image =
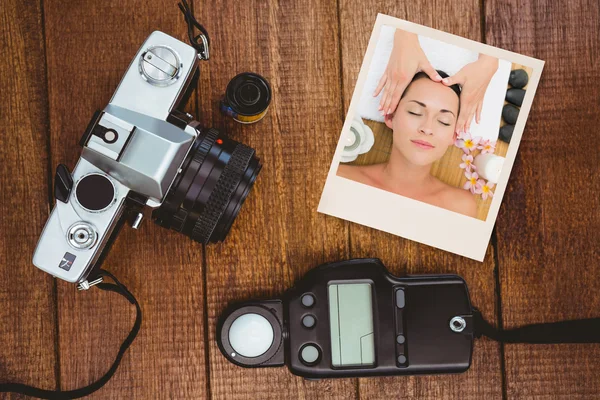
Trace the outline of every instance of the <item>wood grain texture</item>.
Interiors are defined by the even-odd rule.
[[[149,220],[143,222],[139,232],[125,226],[103,267],[115,274],[138,298],[144,314],[142,330],[123,360],[115,376],[105,387],[89,398],[128,399],[202,398],[206,396],[202,266],[203,260],[202,247],[182,235],[160,228]],[[178,38],[187,40],[186,25],[174,1],[101,1],[70,2],[49,0],[44,2],[47,46],[52,160],[56,163],[62,162],[73,168],[82,150],[76,145],[94,111],[105,107],[139,47],[152,31],[161,30]],[[134,320],[135,310],[120,296],[98,290],[79,293],[73,284],[59,282],[58,292],[61,381],[63,389],[71,389],[88,384],[103,375],[113,361],[121,342],[129,332]]]
[[[344,100],[345,111],[348,107],[377,12],[401,18],[472,39],[480,40],[480,22],[479,3],[475,1],[449,3],[433,1],[411,2],[364,2],[358,1],[340,1],[340,11]],[[488,320],[495,321],[498,315],[495,305],[493,248],[489,247],[484,263],[480,263],[362,226],[350,223],[350,256],[355,257],[369,256],[381,258],[394,274],[419,273],[457,273],[465,278],[469,286],[473,303],[479,307]],[[360,399],[402,398],[432,398],[492,399],[502,397],[502,387],[499,346],[490,341],[476,341],[472,367],[466,374],[447,376],[399,377],[380,379],[359,379]],[[452,235],[469,233],[447,232]]]
[[[217,4],[196,2],[196,10],[212,35],[212,55],[201,79],[204,88],[200,95],[200,108],[208,112],[201,120],[223,129],[234,139],[246,143],[255,148],[263,163],[263,168],[225,243],[207,246],[207,293],[211,396],[217,399],[279,399],[356,398],[356,379],[308,381],[293,375],[286,368],[244,369],[230,363],[220,354],[215,341],[215,326],[217,318],[228,303],[250,298],[278,295],[309,269],[321,263],[347,257],[347,230],[345,222],[315,213],[342,123],[341,112],[337,10],[334,2],[312,1],[289,3],[255,1],[243,2],[230,1]],[[245,126],[232,122],[218,112],[217,103],[223,94],[229,80],[236,74],[245,71],[257,72],[270,80],[274,91],[272,104],[265,118],[255,125]]]
[[[531,112],[497,223],[497,255],[491,245],[483,264],[315,212],[377,11],[481,41],[480,4],[475,0],[447,3],[434,0],[395,2],[350,0],[283,3],[275,1],[223,2],[195,1],[195,13],[212,34],[212,60],[203,64],[199,92],[189,110],[207,125],[224,129],[232,138],[254,147],[265,165],[225,243],[203,248],[187,238],[145,221],[138,232],[125,227],[105,264],[138,297],[145,315],[141,331],[109,384],[90,399],[268,399],[495,398],[594,399],[600,394],[600,348],[596,345],[504,345],[505,384],[503,397],[501,347],[486,338],[476,341],[472,369],[461,375],[308,381],[291,375],[287,369],[242,369],[225,361],[214,342],[216,319],[229,302],[255,297],[276,296],[318,263],[352,257],[380,257],[393,273],[458,273],[467,279],[473,301],[489,321],[497,321],[500,310],[504,327],[572,318],[597,317],[600,308],[599,197],[594,185],[600,176],[598,134],[600,99],[600,7],[595,0],[575,0],[567,4],[546,0],[485,0],[485,39],[489,44],[547,60],[546,68]],[[133,0],[24,2],[4,0],[0,8],[0,46],[8,55],[0,67],[0,125],[5,130],[0,148],[0,344],[0,382],[17,381],[49,389],[71,389],[88,384],[105,373],[134,320],[134,309],[119,296],[97,290],[77,294],[74,284],[57,282],[31,265],[31,256],[49,212],[49,178],[59,161],[73,167],[81,152],[77,143],[94,110],[105,107],[140,44],[156,28],[187,41],[185,25],[174,2]],[[243,127],[218,113],[218,102],[230,78],[242,71],[256,71],[272,81],[274,100],[264,121]],[[499,268],[502,310],[496,308],[494,269]],[[16,399],[24,396],[0,394],[0,399]]]
[[[2,128],[0,152],[0,305],[0,382],[18,382],[35,385],[47,389],[55,389],[57,384],[55,370],[57,361],[56,342],[56,310],[54,285],[52,277],[35,268],[32,263],[32,255],[48,214],[47,105],[45,59],[42,28],[42,12],[38,2],[23,4],[17,0],[6,0],[0,7],[0,46],[3,50],[4,60],[0,64],[0,89],[3,97],[0,103],[0,124]],[[3,399],[23,398],[16,395],[0,394]]]
[[[565,319],[598,317],[600,306],[600,260],[598,250],[600,239],[600,199],[595,184],[600,176],[598,167],[600,150],[598,138],[600,99],[600,43],[600,6],[596,0],[563,2],[553,1],[534,1],[486,0],[486,38],[489,44],[546,60],[544,71],[522,139],[518,155],[497,223],[497,228],[503,323],[506,329],[528,323],[549,322]],[[600,345],[505,345],[507,398],[598,398],[600,391]]]

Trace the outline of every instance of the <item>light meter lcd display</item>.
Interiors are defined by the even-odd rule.
[[[375,360],[375,350],[374,345],[373,322],[372,287],[370,283],[342,283],[338,284],[330,284],[328,288],[330,324],[332,363],[333,367],[340,367],[374,365]]]

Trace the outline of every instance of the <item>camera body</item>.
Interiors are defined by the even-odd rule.
[[[203,243],[223,240],[252,185],[261,167],[251,148],[225,138],[216,129],[203,129],[191,116],[180,111],[196,84],[199,73],[199,57],[196,49],[160,31],[155,31],[146,40],[136,54],[108,105],[94,115],[81,140],[83,152],[71,174],[63,164],[57,168],[55,184],[56,203],[43,230],[33,257],[33,263],[39,268],[65,281],[80,283],[80,289],[87,289],[96,269],[102,262],[120,229],[127,220],[137,229],[142,219],[145,205],[153,209],[152,218],[160,225],[182,232]]]

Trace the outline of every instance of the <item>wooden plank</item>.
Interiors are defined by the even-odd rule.
[[[394,16],[475,40],[480,40],[480,17],[478,1],[443,3],[432,1],[406,2],[367,2],[346,0],[340,2],[340,13],[344,99],[345,111],[348,107],[377,12]],[[380,257],[394,274],[417,273],[456,273],[466,278],[473,303],[479,307],[485,317],[492,322],[496,319],[493,247],[489,247],[484,263],[480,263],[365,227],[350,223],[351,244],[350,253],[352,257],[367,256]],[[500,398],[502,393],[501,365],[498,344],[483,340],[475,343],[472,367],[467,373],[449,376],[395,377],[380,379],[360,379],[359,385],[361,398],[459,398],[463,399]],[[469,232],[452,232],[451,234],[463,234],[468,245]]]
[[[0,86],[2,94],[0,105],[0,125],[3,131],[0,149],[0,270],[0,344],[0,382],[19,382],[51,390],[56,388],[57,348],[55,288],[52,277],[34,267],[31,260],[39,236],[48,214],[48,206],[47,95],[45,79],[45,54],[42,26],[42,12],[39,2],[25,3],[15,0],[3,1],[0,11],[0,46],[3,50],[4,59],[0,66]],[[3,399],[23,398],[22,396],[3,394]]]
[[[201,79],[205,89],[200,95],[201,109],[205,111],[203,121],[227,131],[231,137],[255,148],[263,163],[263,168],[225,243],[207,246],[207,288],[211,392],[212,398],[235,399],[355,398],[356,379],[339,380],[307,381],[292,375],[286,368],[244,369],[229,363],[220,353],[215,343],[215,323],[228,302],[255,297],[278,295],[309,269],[321,263],[347,257],[347,228],[344,222],[315,213],[342,123],[341,116],[337,10],[334,3],[315,0],[282,4],[275,1],[224,2],[215,7],[210,3],[196,4],[197,13],[212,34],[212,55]],[[236,74],[245,71],[257,72],[269,79],[274,91],[272,104],[266,117],[256,125],[244,126],[230,121],[218,112],[216,102],[223,94],[229,80]]]
[[[598,112],[600,105],[600,74],[598,67],[600,60],[600,7],[597,1],[546,2],[526,2],[506,0],[486,0],[486,39],[490,44],[545,60],[546,64],[542,78],[524,134],[497,224],[503,324],[506,329],[528,323],[549,322],[565,319],[599,317],[600,292],[598,244],[600,240],[600,199],[594,184],[599,179]],[[600,391],[600,345],[505,345],[507,398],[598,398]]]
[[[184,398],[202,398],[206,396],[203,308],[202,247],[184,236],[161,228],[148,220],[143,222],[139,232],[125,227],[103,266],[115,274],[138,298],[144,313],[142,329],[112,380],[91,398],[128,398],[151,399],[159,397]],[[112,0],[99,2],[91,0],[67,4],[63,1],[47,0],[45,4],[45,14],[50,102],[51,147],[53,163],[63,162],[72,168],[80,155],[78,141],[94,111],[103,108],[110,99],[138,48],[152,31],[160,30],[187,41],[187,28],[175,2],[168,1]],[[63,389],[71,389],[85,385],[100,377],[112,363],[120,344],[131,329],[135,312],[120,296],[95,290],[78,294],[74,285],[59,281],[59,308],[61,379]]]

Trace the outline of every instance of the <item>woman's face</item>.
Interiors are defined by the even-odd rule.
[[[416,165],[423,166],[430,165],[441,158],[449,146],[454,143],[454,132],[459,105],[459,98],[453,90],[440,83],[434,82],[427,78],[421,78],[411,83],[400,102],[393,116],[386,116],[386,125],[393,130],[393,146],[410,162]]]

